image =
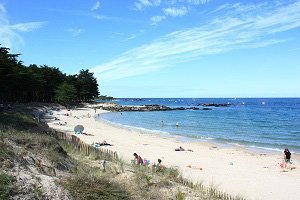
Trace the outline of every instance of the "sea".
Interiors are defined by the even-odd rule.
[[[142,132],[160,134],[167,137],[175,137],[180,140],[189,141],[207,141],[227,146],[239,146],[254,150],[263,151],[282,151],[286,148],[295,153],[300,153],[300,98],[120,98],[112,101],[122,105],[150,105],[157,104],[172,107],[196,107],[203,108],[202,104],[208,103],[223,104],[230,104],[230,106],[224,107],[210,107],[212,110],[186,110],[164,111],[138,112],[111,112],[103,114],[99,116],[100,120],[130,129],[136,129]]]

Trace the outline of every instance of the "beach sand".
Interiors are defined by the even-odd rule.
[[[214,144],[206,142],[186,142],[180,141],[174,137],[165,137],[158,134],[148,134],[135,130],[123,128],[101,121],[94,119],[98,115],[107,111],[97,109],[96,114],[94,108],[82,108],[76,110],[66,111],[68,110],[54,111],[53,115],[60,119],[61,123],[68,122],[63,126],[57,125],[58,121],[48,121],[49,126],[55,129],[69,133],[74,135],[74,126],[80,124],[85,127],[84,131],[87,135],[76,135],[88,144],[105,140],[114,145],[103,147],[118,152],[119,156],[129,163],[133,158],[134,152],[153,162],[157,162],[158,158],[162,159],[162,164],[169,167],[173,166],[179,168],[184,177],[195,182],[203,182],[206,186],[213,185],[219,190],[226,192],[230,194],[239,195],[247,199],[300,199],[300,158],[292,153],[292,158],[293,164],[290,166],[296,168],[292,170],[288,168],[285,173],[281,168],[279,164],[283,157],[283,153],[265,153],[247,150],[243,148],[218,146]],[[186,151],[174,151],[180,146],[186,149],[192,149],[194,152]],[[71,116],[64,116],[63,114],[71,112]]]

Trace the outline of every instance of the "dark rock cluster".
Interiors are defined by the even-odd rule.
[[[161,105],[153,104],[155,105],[151,105],[133,106],[125,106],[119,105],[100,107],[104,110],[112,111],[114,112],[139,111],[139,112],[146,111],[163,111],[180,110],[211,110],[211,108],[207,108],[189,107],[177,107],[173,108],[162,105]]]
[[[229,103],[221,104],[223,103],[205,103],[203,104],[199,104],[198,106],[215,107],[227,107],[232,105]]]

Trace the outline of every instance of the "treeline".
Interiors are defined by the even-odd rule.
[[[93,74],[87,70],[81,70],[79,74],[71,75],[67,75],[59,70],[59,68],[53,67],[48,67],[47,65],[39,66],[33,64],[28,66],[24,66],[22,61],[18,60],[19,54],[11,54],[9,48],[1,47],[0,45],[0,103],[15,102],[56,102],[65,103],[89,101],[99,96],[99,93],[97,81]]]

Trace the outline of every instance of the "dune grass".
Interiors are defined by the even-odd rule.
[[[0,172],[0,200],[3,200],[10,199],[10,198],[13,194],[16,188],[15,185],[16,179],[12,176],[4,172]]]

